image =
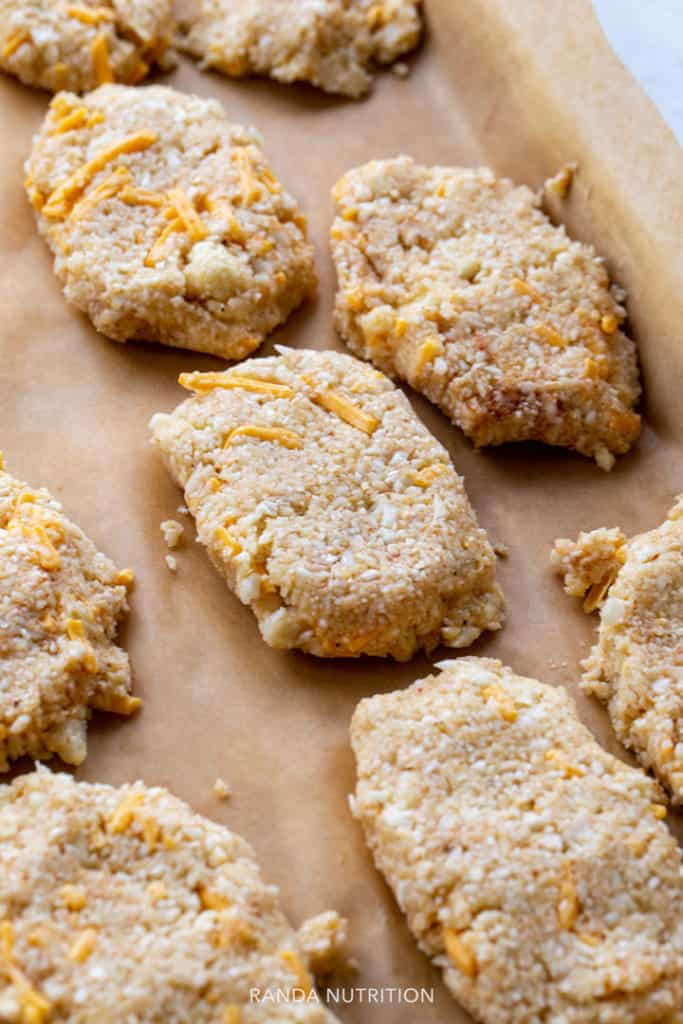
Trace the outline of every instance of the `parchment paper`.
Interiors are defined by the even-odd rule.
[[[359,1024],[466,1021],[414,943],[386,887],[374,869],[346,803],[355,779],[346,729],[360,697],[405,686],[430,671],[427,657],[403,666],[372,660],[326,662],[270,650],[260,639],[252,614],[230,594],[195,540],[189,519],[176,578],[167,571],[159,522],[175,513],[182,500],[148,441],[147,421],[154,411],[172,409],[183,396],[175,381],[180,370],[219,368],[214,359],[142,344],[119,346],[102,337],[64,301],[22,190],[22,167],[48,99],[4,76],[0,80],[0,445],[12,472],[36,485],[46,485],[103,550],[138,574],[130,619],[122,634],[145,710],[133,721],[102,715],[91,725],[89,757],[77,777],[117,784],[141,777],[151,784],[164,784],[199,810],[250,839],[269,878],[281,886],[284,906],[295,922],[330,905],[351,919],[351,950],[361,963],[355,986],[433,986],[435,1003],[418,1007],[356,1003],[338,1010],[343,1020]],[[305,87],[285,87],[262,81],[232,82],[184,63],[168,80],[181,89],[220,98],[231,118],[261,128],[274,168],[309,215],[321,279],[320,294],[261,350],[270,354],[273,341],[318,348],[336,345],[331,323],[333,273],[327,247],[331,186],[345,170],[368,159],[406,152],[426,163],[488,164],[534,187],[569,159],[581,165],[570,200],[554,210],[576,236],[595,242],[617,279],[629,289],[631,326],[639,342],[646,393],[646,426],[639,446],[608,475],[578,456],[534,445],[509,446],[477,454],[454,426],[414,394],[414,408],[450,451],[484,526],[511,550],[499,569],[507,600],[507,624],[501,633],[479,642],[468,652],[500,657],[519,671],[571,689],[583,718],[606,746],[622,755],[602,709],[578,693],[579,663],[594,637],[594,622],[581,613],[548,570],[548,552],[554,538],[605,524],[633,532],[658,525],[683,483],[680,326],[683,321],[683,155],[654,108],[608,48],[587,1],[427,0],[428,38],[405,81],[383,73],[367,102],[334,100]],[[211,791],[218,775],[234,789],[233,801],[221,804]]]

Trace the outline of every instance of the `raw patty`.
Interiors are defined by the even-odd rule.
[[[665,825],[658,784],[603,751],[580,721],[566,692],[517,675],[493,659],[464,658],[441,664],[442,673],[417,682],[407,690],[362,700],[353,718],[351,735],[358,766],[358,788],[352,803],[378,867],[388,881],[422,950],[443,970],[446,985],[473,1016],[486,1024],[673,1024],[683,999],[683,904],[680,853]]]
[[[386,0],[382,4],[369,0],[239,0],[185,0],[180,7],[180,47],[202,61],[202,66],[213,68],[233,77],[255,74],[267,75],[282,82],[307,81],[327,91],[357,98],[368,92],[372,82],[371,68],[375,64],[388,64],[417,45],[421,34],[420,0]]]
[[[119,620],[127,610],[127,590],[134,577],[130,570],[119,571],[64,514],[60,504],[45,491],[31,488],[3,471],[0,459],[0,692],[0,770],[8,770],[8,761],[26,755],[42,760],[57,754],[67,763],[80,764],[86,756],[86,725],[91,707],[127,715],[138,709],[141,700],[131,697],[131,673],[127,654],[113,643]]]
[[[403,157],[351,170],[334,188],[337,216],[330,235],[339,284],[336,308],[336,326],[351,349],[388,373],[403,378],[443,409],[478,447],[528,439],[571,448],[595,459],[603,469],[611,469],[615,454],[626,452],[639,435],[640,419],[632,410],[640,392],[635,345],[618,327],[625,315],[622,290],[610,285],[605,268],[590,246],[569,240],[563,227],[554,227],[539,208],[540,200],[529,189],[498,178],[489,170],[421,166]]]
[[[174,31],[173,5],[171,0],[78,0],[74,3],[60,0],[0,0],[0,67],[16,76],[27,85],[37,86],[55,92],[65,89],[81,93],[113,80],[133,85],[144,78],[153,64],[167,65],[174,60],[170,47]]]
[[[55,255],[55,271],[65,287],[66,299],[88,314],[99,331],[117,341],[143,339],[236,359],[246,356],[315,289],[312,249],[305,239],[305,222],[294,201],[281,187],[265,162],[258,133],[229,123],[220,104],[158,86],[138,88],[109,85],[80,98],[64,93],[55,98],[28,162],[26,187],[37,214],[38,225]]]
[[[671,793],[674,803],[683,803],[683,500],[680,496],[662,526],[628,540],[617,530],[597,530],[580,536],[577,542],[557,540],[553,554],[553,563],[575,586],[569,592],[581,597],[588,590],[587,611],[600,606],[600,622],[597,642],[584,664],[583,688],[606,702],[613,726],[620,741],[634,751],[641,763],[652,770]],[[612,542],[611,562],[609,556],[609,537]]]
[[[70,776],[41,770],[0,789],[0,980],[0,1020],[25,1024],[257,1024],[274,1021],[323,1024],[337,1019],[317,1003],[250,1002],[250,990],[312,988],[305,951],[280,909],[277,889],[264,883],[250,846],[240,837],[198,815],[162,788],[146,788],[141,782],[119,788],[75,782]]]
[[[457,647],[470,645],[482,631],[501,626],[502,597],[495,580],[495,556],[445,450],[419,422],[404,395],[387,378],[352,357],[336,353],[284,350],[282,356],[250,361],[226,373],[183,375],[179,382],[198,393],[170,415],[157,414],[151,422],[154,437],[195,518],[199,537],[230,587],[256,614],[262,635],[272,647],[299,648],[322,657],[370,655],[407,659],[419,648],[444,643]]]

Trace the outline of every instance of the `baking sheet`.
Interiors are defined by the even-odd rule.
[[[138,574],[131,615],[122,634],[145,710],[133,721],[100,715],[90,729],[90,754],[77,777],[116,784],[142,777],[149,784],[164,784],[199,810],[250,839],[268,877],[281,885],[284,906],[294,921],[331,906],[350,918],[351,950],[361,969],[346,987],[434,989],[434,1004],[400,1005],[385,991],[383,1004],[369,1004],[366,992],[337,1012],[352,1024],[465,1022],[437,975],[417,951],[399,911],[370,861],[346,802],[355,778],[346,732],[353,709],[361,697],[407,685],[430,670],[425,656],[403,666],[372,660],[322,662],[296,653],[273,652],[261,641],[252,614],[230,595],[195,540],[189,519],[176,577],[168,573],[159,522],[175,514],[182,500],[148,441],[147,421],[155,411],[172,409],[183,396],[175,381],[180,371],[219,368],[213,358],[140,344],[121,347],[98,335],[83,316],[65,304],[22,190],[22,165],[47,106],[47,97],[0,76],[0,444],[11,472],[51,490],[102,549]],[[343,171],[369,159],[407,153],[426,163],[489,164],[534,187],[568,160],[581,165],[570,200],[555,209],[574,234],[596,243],[612,271],[630,291],[629,311],[642,356],[646,423],[641,443],[607,475],[579,456],[528,444],[478,452],[429,404],[411,393],[418,414],[449,449],[482,522],[494,540],[509,545],[510,557],[499,565],[509,615],[503,632],[480,641],[468,652],[502,658],[520,672],[566,686],[577,696],[582,717],[605,745],[622,756],[602,709],[578,693],[579,662],[593,640],[594,624],[566,597],[547,565],[553,539],[600,525],[618,525],[630,533],[659,524],[683,484],[680,326],[683,321],[683,155],[656,111],[610,51],[586,0],[567,0],[550,11],[545,0],[427,1],[428,37],[406,81],[383,73],[368,101],[353,103],[263,81],[232,82],[183,63],[167,81],[181,89],[220,98],[232,120],[255,124],[263,133],[274,168],[309,216],[321,280],[320,294],[260,351],[269,355],[274,342],[320,348],[337,346],[331,324],[334,277],[326,242],[331,216],[330,188]],[[221,804],[211,792],[217,775],[232,785],[234,798]]]

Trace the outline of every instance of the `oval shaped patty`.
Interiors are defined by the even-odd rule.
[[[89,315],[99,331],[117,341],[139,339],[216,354],[231,359],[246,356],[313,291],[316,283],[312,250],[305,238],[305,223],[294,200],[282,188],[265,161],[258,133],[229,123],[220,104],[158,86],[138,88],[109,85],[80,98],[65,92],[54,98],[27,165],[27,188],[41,231],[55,254],[55,271],[64,285],[67,299]]]
[[[323,657],[370,655],[408,659],[417,649],[443,643],[458,647],[470,645],[483,630],[500,628],[503,601],[495,579],[495,556],[445,450],[417,419],[404,395],[384,376],[356,359],[332,352],[282,350],[281,356],[249,361],[223,374],[184,374],[180,383],[197,393],[170,415],[157,414],[151,422],[154,437],[195,518],[200,539],[231,588],[255,612],[264,639],[274,647],[301,649]]]
[[[134,84],[143,79],[155,63],[166,66],[174,60],[170,47],[175,29],[172,0],[79,0],[73,3],[50,0],[0,0],[0,67],[16,76],[27,85],[36,86],[55,92],[66,89],[76,92],[84,92],[110,82]]]
[[[198,1024],[292,1021],[290,1007],[256,999],[253,990],[285,992],[295,986],[312,989],[311,969],[316,966],[315,952],[306,952],[316,918],[296,934],[280,909],[278,889],[264,882],[251,847],[239,836],[197,814],[166,790],[137,783],[116,788],[75,782],[69,775],[41,771],[21,777],[0,791],[0,932],[1,1006],[3,1020],[39,1024],[92,1021],[187,1022]],[[309,1000],[296,1007],[296,1020],[310,1024],[332,1024],[337,1018],[318,1001]],[[340,919],[328,914],[331,925]]]
[[[370,0],[244,0],[237,4],[230,0],[188,0],[181,5],[179,15],[179,46],[202,62],[202,66],[213,68],[235,78],[250,74],[267,75],[282,82],[307,81],[329,92],[358,98],[369,90],[372,80],[371,69],[374,64],[388,64],[417,45],[421,34],[420,0],[393,0],[381,3]]]
[[[640,433],[640,418],[633,410],[640,391],[635,343],[619,329],[625,315],[622,290],[610,284],[605,268],[591,246],[572,240],[541,211],[539,197],[488,170],[422,166],[407,157],[370,163],[347,173],[334,188],[337,214],[330,237],[339,283],[336,310],[336,326],[353,351],[403,379],[435,403],[479,446],[529,439],[570,448],[595,459],[605,471],[612,467],[615,455],[628,451]]]
[[[683,895],[679,850],[665,823],[661,791],[655,782],[603,750],[579,720],[575,706],[564,689],[518,675],[496,660],[466,657],[437,665],[441,671],[403,690],[362,700],[354,713],[350,736],[357,761],[358,784],[352,803],[377,866],[390,885],[420,947],[444,973],[445,983],[459,1002],[482,1024],[528,1024],[541,1021],[568,1024],[640,1024],[644,1021],[675,1021],[683,1005]]]

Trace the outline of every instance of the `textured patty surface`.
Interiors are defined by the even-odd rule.
[[[478,446],[530,439],[571,448],[595,459],[605,469],[611,468],[615,455],[627,451],[640,433],[640,417],[632,410],[640,392],[635,344],[618,327],[625,316],[622,291],[613,285],[592,247],[569,239],[563,227],[555,227],[539,208],[539,200],[527,187],[519,187],[487,170],[420,166],[407,157],[373,162],[349,172],[334,188],[337,215],[330,235],[339,284],[336,308],[337,329],[352,349],[387,372],[404,379],[438,405]]]
[[[351,735],[358,766],[358,786],[351,806],[361,823],[377,866],[389,883],[420,946],[444,972],[446,985],[478,1021],[494,1024],[675,1024],[683,996],[683,907],[680,853],[661,817],[664,811],[658,784],[604,752],[580,721],[566,692],[517,675],[492,659],[463,658],[440,665],[443,671],[405,690],[364,700],[354,714]]]
[[[27,85],[37,86],[55,92],[65,89],[80,93],[111,82],[134,84],[144,78],[153,64],[168,65],[174,58],[170,46],[174,32],[173,4],[168,0],[79,0],[76,4],[62,0],[0,0],[0,67],[16,76]]]
[[[568,592],[580,597],[587,591],[586,611],[600,607],[599,639],[584,664],[583,689],[605,701],[618,739],[633,751],[646,767],[651,768],[673,797],[674,803],[683,803],[683,500],[680,496],[663,524],[628,541],[620,531],[601,529],[580,535],[578,541],[557,540],[552,558],[557,569],[566,576]]]
[[[388,64],[417,45],[421,33],[420,0],[388,0],[378,3],[373,0],[239,0],[184,0],[180,7],[180,47],[202,61],[203,66],[214,68],[234,77],[252,74],[268,75],[283,82],[307,81],[329,92],[358,97],[367,92],[372,82],[371,69],[374,64]]]
[[[69,301],[88,314],[99,331],[117,341],[141,339],[237,359],[246,356],[315,289],[312,249],[305,239],[305,222],[295,203],[276,180],[264,158],[257,132],[229,123],[220,104],[159,86],[135,88],[108,84],[82,98],[64,92],[55,97],[28,162],[26,187],[41,231],[55,255],[55,269]]]
[[[197,393],[170,415],[158,414],[151,420],[154,437],[195,518],[200,539],[231,588],[255,612],[264,639],[274,647],[296,647],[320,656],[392,655],[401,659],[442,642],[455,647],[470,645],[482,631],[500,627],[503,601],[495,579],[495,556],[444,449],[417,419],[405,397],[385,376],[352,357],[332,352],[283,350],[282,356],[249,361],[225,373],[184,375],[180,383]]]
[[[70,776],[43,771],[22,777],[0,790],[0,1019],[15,1024],[269,1024],[273,1021],[330,1024],[336,1019],[318,1003],[250,1000],[251,989],[289,992],[313,987],[304,946],[280,910],[277,888],[264,883],[250,846],[240,837],[192,812],[188,806],[164,790],[137,783],[119,788],[75,782]]]
[[[26,754],[39,760],[57,754],[66,762],[78,765],[86,756],[86,722],[91,707],[128,715],[139,708],[140,700],[131,696],[131,673],[127,654],[114,643],[118,622],[127,610],[127,590],[134,576],[130,570],[119,571],[65,515],[60,505],[44,490],[31,488],[2,470],[0,461],[0,770],[7,770],[8,761]]]

